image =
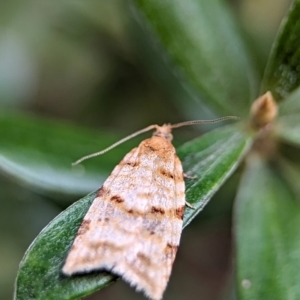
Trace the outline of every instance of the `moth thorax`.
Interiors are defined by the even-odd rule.
[[[171,126],[169,124],[165,124],[162,126],[157,126],[156,130],[153,134],[153,136],[159,136],[164,138],[168,140],[168,141],[172,141],[173,137],[173,135],[171,133]]]

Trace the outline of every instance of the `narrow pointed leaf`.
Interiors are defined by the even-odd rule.
[[[282,23],[275,41],[272,50],[265,73],[262,88],[262,93],[271,90],[276,100],[279,100],[286,97],[294,90],[300,86],[300,70],[299,66],[300,54],[300,25],[299,21],[300,15],[300,0],[295,0],[288,14]]]
[[[282,139],[286,141],[300,146],[300,88],[298,88],[290,95],[287,98],[284,102],[280,103],[279,107],[280,115],[276,127],[276,134]]]
[[[295,161],[286,159],[287,158],[280,157],[279,161],[281,170],[285,177],[290,187],[293,191],[300,205],[300,184],[299,186],[300,178],[300,167],[299,163],[295,163]]]
[[[199,213],[208,202],[212,196],[220,187],[224,182],[236,169],[251,145],[252,137],[250,133],[246,133],[238,124],[224,127],[211,131],[203,136],[185,144],[178,149],[178,154],[182,161],[184,170],[189,176],[197,176],[193,179],[187,179],[186,184],[186,195],[187,201],[193,205],[195,209],[186,208],[184,219],[187,224]]]
[[[224,1],[188,0],[183,1],[179,0],[134,0],[150,31],[155,33],[174,65],[174,72],[186,88],[197,94],[194,98],[198,101],[202,100],[212,108],[221,113],[230,114],[247,115],[250,101],[256,98],[257,86],[256,77],[250,57],[240,37],[240,31],[235,23],[234,19]]]
[[[276,133],[281,139],[292,144],[294,144],[300,146],[300,113],[296,114],[285,116],[280,117],[278,124],[277,123]]]
[[[130,144],[123,145],[102,157],[88,161],[81,165],[72,168],[71,163],[79,158],[92,152],[98,151],[108,146],[119,138],[102,133],[100,134],[89,130],[85,130],[69,125],[27,116],[7,114],[7,113],[0,113],[0,170],[13,179],[45,194],[52,194],[66,196],[83,195],[98,187],[118,160],[118,156],[127,149],[130,149]]]
[[[300,226],[300,207],[290,189],[284,180],[257,157],[253,157],[249,162],[245,173],[236,199],[235,222],[237,253],[237,281],[240,299],[244,300],[265,299],[280,300],[284,299],[289,300],[293,300],[300,299],[300,288],[299,284],[300,276],[299,270],[300,260],[300,234],[299,230]]]
[[[21,262],[16,283],[16,292],[15,300],[40,299],[44,296],[44,299],[77,299],[105,286],[114,281],[116,277],[103,273],[99,273],[71,278],[61,276],[61,268],[81,222],[96,194],[92,193],[68,208],[52,221],[39,235],[29,248]],[[178,151],[183,160],[184,170],[191,175],[197,175],[197,179],[188,179],[187,186],[187,200],[194,206],[196,210],[186,209],[184,220],[185,227],[195,215],[201,210],[208,200],[237,166],[243,155],[249,146],[251,138],[235,126],[229,126],[211,132],[202,137],[184,145]]]
[[[33,242],[29,248],[20,264],[20,267],[16,282],[15,299],[20,300],[24,300],[45,299],[49,300],[66,299],[78,299],[103,287],[117,279],[115,277],[106,273],[97,273],[88,275],[69,278],[62,275],[61,270],[63,264],[67,253],[73,241],[79,226],[91,203],[95,197],[96,193],[91,193],[71,206],[54,219],[38,236]]]
[[[285,100],[285,101],[279,104],[279,112],[280,116],[286,116],[296,114],[300,114],[300,87],[299,87],[290,94]]]

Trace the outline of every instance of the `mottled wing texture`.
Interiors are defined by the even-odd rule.
[[[144,141],[136,148],[129,152],[115,168],[103,185],[84,218],[64,265],[63,272],[68,275],[102,269],[108,270],[120,276],[137,290],[142,290],[151,300],[161,299],[169,278],[179,243],[182,229],[182,222],[185,204],[185,189],[181,162],[176,155],[173,145],[163,137],[155,136]]]

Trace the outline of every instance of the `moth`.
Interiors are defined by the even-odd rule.
[[[226,119],[236,119],[236,117],[224,117],[214,120],[197,120],[170,125],[166,124],[162,126],[152,125],[129,136],[100,152],[89,155],[77,161],[76,164],[88,158],[105,153],[114,147],[137,135],[150,130],[155,129],[153,136],[141,142],[138,147],[132,149],[114,169],[111,174],[103,184],[83,220],[67,256],[62,271],[66,275],[71,276],[75,274],[99,270],[106,270],[121,277],[138,291],[143,291],[148,298],[154,300],[161,299],[166,288],[171,272],[180,240],[183,222],[183,217],[186,203],[185,198],[185,188],[183,168],[172,143],[172,129],[183,126],[194,124],[217,122]]]

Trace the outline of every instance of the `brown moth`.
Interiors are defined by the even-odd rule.
[[[138,291],[143,291],[148,298],[154,300],[161,299],[166,288],[179,244],[182,228],[185,205],[185,187],[183,170],[181,162],[177,156],[172,141],[171,129],[187,125],[203,123],[210,123],[226,119],[236,119],[236,117],[225,117],[216,120],[196,121],[185,122],[172,125],[166,124],[162,126],[152,125],[135,133],[100,152],[85,157],[79,160],[75,164],[93,156],[100,155],[123,142],[139,134],[152,129],[156,129],[152,137],[141,142],[139,146],[130,151],[115,168],[99,190],[97,195],[84,218],[62,269],[63,274],[70,276],[74,274],[104,269],[120,276]]]

